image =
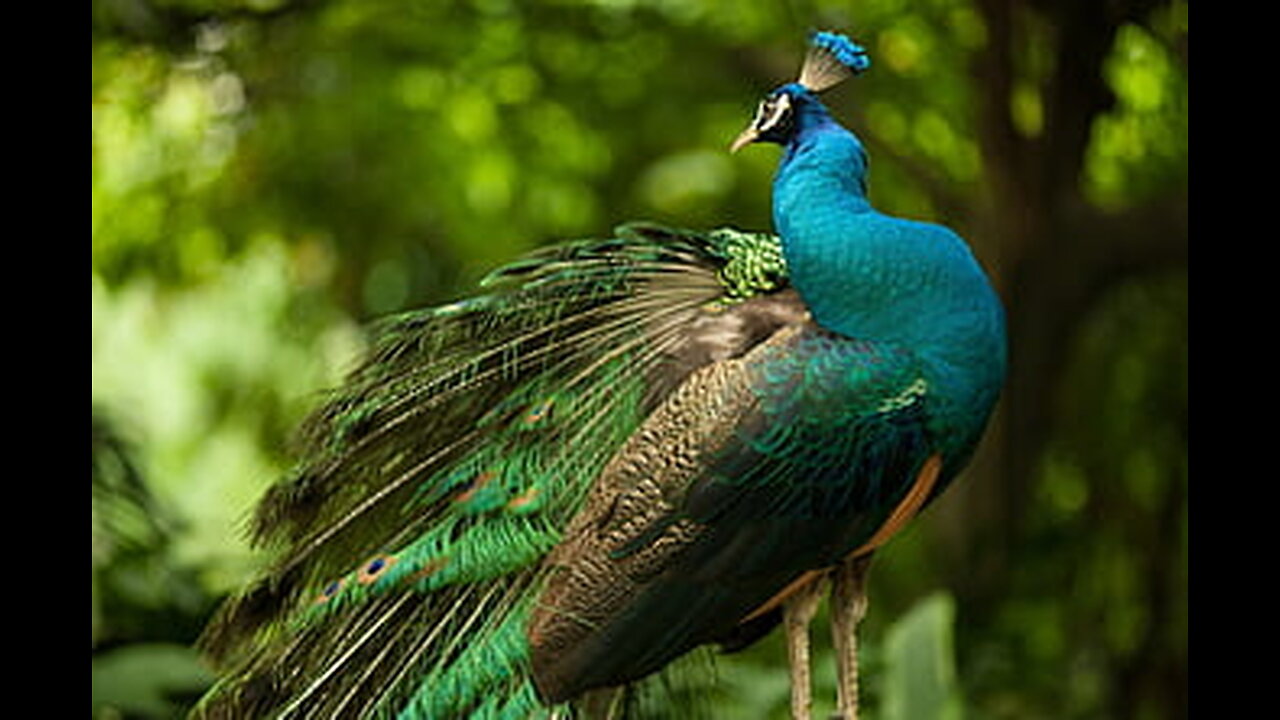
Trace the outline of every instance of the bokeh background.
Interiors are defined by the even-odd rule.
[[[866,718],[1184,718],[1187,714],[1187,292],[1188,12],[1185,0],[853,0],[846,2],[751,2],[719,0],[93,0],[92,53],[93,717],[178,717],[210,680],[188,647],[217,601],[250,574],[256,564],[240,533],[255,498],[288,466],[288,434],[324,388],[337,383],[362,349],[361,325],[381,314],[458,297],[485,271],[545,242],[604,234],[621,221],[647,219],[685,227],[769,228],[769,181],[779,153],[774,146],[725,152],[764,92],[794,77],[810,28],[847,30],[871,50],[872,72],[827,93],[827,103],[870,149],[872,200],[887,212],[946,222],[968,237],[1007,302],[1012,372],[995,424],[962,482],[881,553],[871,577],[871,611],[862,629]],[[776,637],[743,654],[716,658],[717,684],[689,689],[715,699],[718,718],[786,718],[785,655]],[[833,678],[827,664],[816,677],[825,709]]]

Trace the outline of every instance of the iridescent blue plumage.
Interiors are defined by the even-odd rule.
[[[870,67],[870,59],[866,49],[840,34],[822,31],[816,31],[810,35],[810,44],[814,47],[823,49],[829,52],[840,62],[848,66],[855,72],[861,72]]]
[[[232,665],[227,677],[199,709],[204,717],[282,716],[543,717],[568,705],[613,713],[626,688],[700,645],[746,646],[783,620],[792,652],[797,717],[807,714],[807,626],[819,588],[830,579],[839,663],[840,713],[852,717],[861,575],[871,554],[950,482],[971,455],[998,395],[1005,368],[1003,310],[963,239],[942,226],[892,217],[876,211],[867,197],[867,156],[859,140],[831,117],[816,93],[870,65],[864,49],[840,35],[816,32],[799,79],[770,93],[733,147],[768,141],[784,146],[772,192],[776,236],[724,229],[705,233],[631,224],[610,237],[554,247],[495,272],[479,297],[390,319],[381,325],[370,358],[308,423],[307,452],[294,476],[269,492],[256,517],[256,538],[281,553],[262,580],[226,606],[206,635],[206,646]]]
[[[867,196],[867,155],[855,135],[835,122],[816,95],[798,84],[787,84],[774,92],[789,96],[794,123],[773,183],[773,215],[793,282],[819,325],[848,337],[888,347],[908,349],[919,361],[929,389],[932,423],[940,428],[940,442],[961,457],[976,442],[1002,385],[1005,369],[1003,310],[985,274],[962,239],[944,226],[888,216],[873,208]]]

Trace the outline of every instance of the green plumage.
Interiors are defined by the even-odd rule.
[[[500,269],[484,281],[486,295],[387,319],[374,328],[369,357],[306,423],[301,436],[300,465],[265,497],[253,524],[254,541],[278,553],[278,559],[260,581],[221,610],[201,643],[230,670],[197,712],[198,717],[326,716],[352,712],[419,717],[525,717],[540,705],[529,677],[528,616],[546,569],[539,562],[555,547],[606,463],[653,409],[703,360],[691,330],[760,293],[785,287],[785,269],[776,237],[724,229],[702,234],[631,224],[609,239],[583,241],[545,251]]]

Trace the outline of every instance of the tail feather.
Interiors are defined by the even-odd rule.
[[[196,709],[195,717],[531,717],[540,704],[530,679],[526,628],[533,598],[545,576],[540,562],[557,542],[603,466],[672,384],[670,358],[679,354],[701,312],[786,283],[776,238],[727,230],[700,233],[634,224],[605,239],[580,241],[535,253],[488,276],[481,296],[387,319],[374,327],[369,356],[305,423],[299,436],[300,462],[289,478],[268,492],[253,519],[253,540],[276,554],[276,561],[250,589],[225,603],[201,639],[201,648],[225,669],[225,678]]]

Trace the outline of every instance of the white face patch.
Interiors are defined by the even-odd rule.
[[[783,93],[767,97],[759,103],[754,117],[749,125],[730,145],[731,152],[735,152],[750,143],[766,140],[782,142],[781,136],[787,134],[784,127],[776,138],[765,135],[778,129],[790,120],[792,101],[788,94]]]
[[[790,96],[786,94],[781,94],[774,97],[767,98],[759,104],[753,126],[759,132],[765,132],[771,129],[781,122],[784,117],[790,112],[791,106]]]

